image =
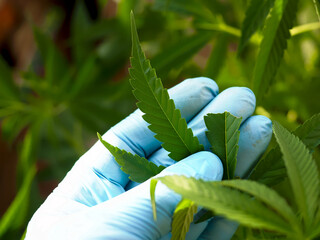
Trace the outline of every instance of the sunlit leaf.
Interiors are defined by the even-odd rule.
[[[275,0],[251,0],[249,5],[246,11],[246,15],[242,25],[241,36],[239,45],[238,50],[239,53],[243,50],[246,44],[249,40],[250,38],[257,30],[259,28],[263,25],[264,21],[272,6]]]
[[[304,219],[305,226],[308,228],[313,223],[316,211],[318,207],[319,203],[320,190],[319,175],[315,161],[312,158],[311,154],[303,143],[298,137],[291,133],[276,122],[274,122],[273,127],[274,133],[281,150],[291,185],[295,198],[295,200]]]
[[[273,209],[280,215],[293,225],[296,227],[299,227],[299,223],[294,213],[285,200],[275,191],[273,189],[269,188],[262,184],[249,180],[232,180],[228,181],[221,181],[220,185],[229,187],[234,188],[249,194],[261,201]]]
[[[269,208],[262,202],[258,199],[252,197],[252,196],[232,188],[227,187],[222,184],[225,181],[219,182],[208,182],[192,178],[188,178],[184,176],[172,175],[168,176],[157,178],[169,188],[182,195],[183,198],[194,201],[196,204],[212,210],[216,213],[224,216],[229,219],[237,221],[244,225],[255,228],[261,228],[280,232],[286,234],[292,234],[293,230],[289,223],[278,214]]]
[[[250,179],[258,181],[267,185],[273,185],[277,184],[281,181],[286,177],[286,171],[281,152],[278,145],[265,155],[258,163],[250,176]],[[310,150],[314,150],[320,143],[320,114],[316,114],[306,121],[293,132],[293,134],[299,137],[302,141]]]
[[[203,145],[200,144],[198,139],[193,134],[192,130],[187,127],[186,120],[181,117],[180,110],[175,108],[174,100],[170,99],[167,89],[163,87],[161,80],[157,78],[155,70],[151,67],[149,59],[147,60],[141,48],[138,37],[134,20],[133,14],[131,15],[132,33],[132,48],[131,67],[129,70],[131,78],[130,82],[133,88],[133,92],[138,101],[137,105],[144,114],[143,119],[150,124],[149,129],[155,133],[156,133],[155,138],[162,142],[163,142],[162,147],[169,152],[169,156],[174,160],[178,161],[188,156],[193,153],[203,150]]]

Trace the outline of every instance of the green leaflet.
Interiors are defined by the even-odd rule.
[[[228,39],[228,35],[221,35],[216,41],[211,51],[209,59],[208,59],[206,67],[204,76],[214,79],[218,79],[219,74],[223,68],[226,58],[228,51],[228,46],[229,42]]]
[[[206,0],[200,0],[200,1],[202,4],[204,6],[209,10],[211,11],[212,15],[216,16],[221,13],[226,12],[226,7],[227,9],[228,5],[226,5],[222,2],[218,1]]]
[[[171,69],[177,69],[182,66],[188,60],[193,56],[212,39],[213,34],[210,32],[199,32],[191,36],[180,38],[179,41],[175,42],[164,49],[156,56],[151,60],[152,64],[157,71],[158,75],[162,77],[167,75]]]
[[[73,60],[77,65],[81,66],[83,60],[86,60],[90,53],[90,50],[94,48],[93,42],[87,41],[95,34],[87,34],[89,28],[93,25],[93,21],[90,18],[89,14],[83,1],[78,1],[75,6],[72,16],[70,30],[71,30],[72,42],[72,52],[71,52]]]
[[[261,201],[273,209],[280,215],[294,226],[299,230],[299,223],[294,213],[287,203],[277,192],[270,188],[269,188],[262,184],[254,181],[248,180],[231,180],[227,181],[221,181],[220,185],[229,187],[234,188],[249,194]]]
[[[272,81],[275,76],[281,60],[283,56],[284,51],[287,47],[287,41],[290,37],[290,32],[288,31],[292,28],[296,13],[297,9],[298,0],[275,0],[274,6],[266,22],[263,34],[263,39],[260,46],[260,49],[255,67],[253,79],[253,89],[257,98],[258,105],[261,101],[263,96],[267,91]]]
[[[223,164],[224,174],[224,179],[233,179],[237,161],[238,144],[240,132],[239,129],[241,122],[242,118],[238,118],[234,116],[228,112],[221,114],[209,114],[204,117],[204,120],[208,130],[206,133],[206,135],[212,147],[211,148],[212,152],[216,154],[219,157]],[[209,219],[215,215],[212,211],[200,211],[196,216],[198,222],[202,222]]]
[[[270,186],[274,185],[278,183],[284,179],[286,175],[286,171],[284,163],[282,159],[282,155],[279,146],[278,146],[269,151],[258,163],[251,174],[250,179],[255,180]],[[320,113],[313,116],[296,129],[293,133],[300,138],[305,145],[311,150],[315,149],[320,143]]]
[[[192,130],[187,127],[186,120],[181,117],[180,110],[175,108],[175,105],[173,100],[169,98],[168,91],[163,86],[160,79],[157,78],[155,70],[151,67],[149,59],[147,60],[141,48],[139,41],[134,19],[133,13],[131,13],[132,43],[132,48],[131,67],[129,70],[131,78],[130,82],[133,88],[133,93],[139,102],[137,104],[140,110],[145,113],[142,118],[150,124],[149,129],[155,133],[156,133],[155,138],[162,142],[163,142],[162,147],[169,152],[169,156],[174,160],[178,161],[194,153],[204,149],[197,138],[193,134]]]
[[[319,206],[320,186],[318,173],[316,164],[312,157],[312,155],[300,139],[281,126],[278,122],[274,122],[273,126],[273,130],[276,138],[281,150],[293,192],[294,193],[295,201],[302,215],[307,230],[314,221],[316,211]]]
[[[208,130],[206,133],[208,139],[212,147],[212,151],[219,157],[223,164],[224,170],[224,179],[233,179],[237,161],[238,143],[239,139],[240,131],[238,130],[240,126],[242,118],[238,118],[227,112],[220,114],[209,114],[203,118]]]
[[[190,15],[195,17],[204,19],[208,20],[212,20],[213,16],[210,10],[199,1],[195,0],[187,0],[189,1],[181,0],[170,0],[172,1],[164,0],[156,0],[153,7],[155,10],[162,11],[170,11],[183,14]]]
[[[98,137],[101,142],[110,152],[115,158],[115,159],[120,166],[121,166],[121,170],[129,175],[129,179],[133,181],[141,183],[159,173],[166,167],[162,166],[158,166],[144,158],[137,155],[134,155],[130,153],[113,146],[102,139],[101,134],[97,133]]]
[[[249,179],[253,180],[258,181],[265,184],[269,186],[272,186],[277,184],[283,180],[286,176],[286,171],[280,150],[281,149],[277,146],[269,151],[257,164],[249,178]]]
[[[280,215],[269,208],[265,206],[265,202],[260,201],[260,199],[254,198],[250,195],[229,187],[223,186],[224,183],[229,181],[213,182],[207,182],[202,180],[198,180],[194,178],[188,178],[184,176],[173,175],[157,178],[169,188],[182,195],[182,197],[193,201],[197,204],[214,211],[216,213],[224,216],[232,220],[237,221],[243,225],[255,228],[261,228],[274,231],[288,235],[292,235],[297,234],[287,221]],[[232,180],[235,181],[243,181],[241,180]]]
[[[68,71],[68,63],[66,59],[62,54],[57,48],[52,40],[38,29],[34,27],[34,37],[36,41],[41,55],[45,65],[45,78],[49,86],[47,87],[52,87],[53,85],[57,85],[63,80],[65,75]]]
[[[188,231],[189,231],[190,224],[192,223],[194,215],[197,211],[197,207],[195,203],[192,201],[186,199],[182,199],[178,204],[174,212],[172,224],[172,235],[171,239],[174,240],[184,240]]]
[[[87,56],[87,57],[82,64],[80,69],[75,78],[75,80],[70,88],[68,95],[68,99],[73,99],[77,96],[86,91],[88,91],[87,89],[90,85],[96,78],[97,71],[96,67],[97,68],[96,56],[92,54],[91,56]]]
[[[257,29],[261,27],[267,15],[275,0],[251,0],[249,5],[246,11],[246,15],[242,25],[240,42],[239,45],[238,49],[238,53],[241,53],[247,43],[252,35],[257,31]]]
[[[300,138],[307,147],[312,150],[316,148],[320,143],[320,113],[314,115],[303,124],[296,129],[293,133]]]

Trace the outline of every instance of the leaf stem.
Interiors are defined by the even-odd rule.
[[[295,27],[294,28],[290,30],[291,36],[294,36],[307,32],[320,29],[320,22],[312,22],[314,23],[310,23],[302,25]]]
[[[208,30],[218,31],[230,34],[231,35],[240,38],[241,36],[241,30],[225,24],[223,23],[216,24],[208,23],[202,23],[200,24],[196,24],[195,27],[199,29]]]

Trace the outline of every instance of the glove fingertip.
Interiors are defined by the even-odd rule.
[[[192,155],[169,167],[162,172],[161,175],[168,175],[168,173],[173,174],[184,175],[188,177],[192,177],[208,181],[216,181],[222,179],[223,171],[223,167],[221,162],[219,158],[214,154],[208,151],[202,151]]]

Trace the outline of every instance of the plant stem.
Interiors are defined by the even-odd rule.
[[[290,30],[291,36],[295,36],[303,33],[315,30],[320,29],[320,22],[313,22],[315,23],[310,23],[302,25],[295,27],[294,28]]]
[[[241,36],[241,30],[228,25],[222,23],[218,24],[206,23],[202,23],[200,24],[195,24],[196,28],[206,30],[220,31],[221,32],[227,33],[233,36],[240,38]]]

